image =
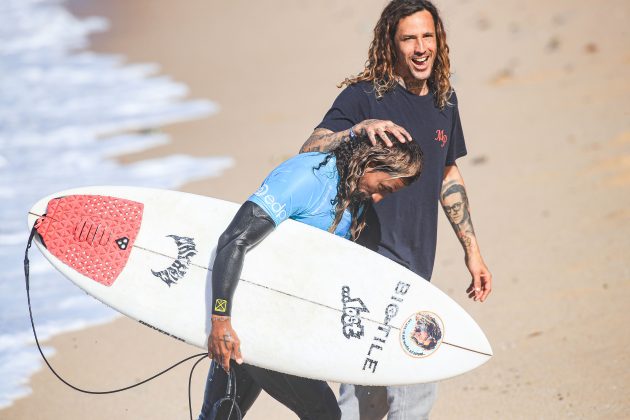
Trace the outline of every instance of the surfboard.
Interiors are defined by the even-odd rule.
[[[243,358],[246,363],[299,376],[330,381],[367,385],[398,385],[437,381],[464,373],[485,363],[492,355],[492,349],[482,330],[467,312],[447,295],[411,271],[350,241],[298,222],[287,220],[245,256],[245,263],[233,301],[232,324],[240,338]],[[28,227],[36,227],[35,243],[52,265],[83,290],[103,303],[151,328],[204,350],[209,332],[212,296],[210,275],[218,239],[239,208],[239,204],[187,193],[144,188],[101,186],[63,191],[44,198],[35,204],[28,214]]]

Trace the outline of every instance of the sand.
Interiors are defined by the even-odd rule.
[[[444,217],[440,216],[440,233],[433,282],[465,307],[485,330],[495,349],[495,357],[480,369],[442,383],[432,419],[579,418],[618,419],[630,417],[630,315],[627,302],[630,298],[630,115],[629,92],[630,36],[627,28],[630,6],[622,0],[610,0],[600,5],[586,0],[532,1],[443,1],[438,2],[446,21],[456,86],[469,155],[459,161],[469,192],[475,226],[485,258],[495,277],[495,291],[485,304],[469,302],[464,292],[469,280],[461,250]],[[75,14],[107,16],[112,22],[111,32],[94,37],[94,51],[125,54],[131,62],[158,62],[164,73],[189,85],[192,98],[210,98],[221,106],[219,114],[199,121],[172,125],[162,129],[173,138],[172,144],[121,159],[125,162],[173,153],[233,156],[237,164],[221,177],[188,184],[182,190],[237,201],[245,199],[271,168],[297,151],[337,95],[336,82],[360,70],[383,1],[242,2],[118,0],[106,2],[72,1]],[[52,362],[69,381],[84,387],[102,389],[126,385],[197,351],[124,318],[109,324],[55,337],[47,343],[57,350]],[[0,412],[2,419],[187,419],[187,367],[181,367],[143,387],[113,396],[84,396],[64,386],[46,369],[32,376],[33,393]],[[248,419],[290,419],[296,416],[265,395],[258,400]],[[199,408],[207,365],[204,361],[193,378],[193,406]]]

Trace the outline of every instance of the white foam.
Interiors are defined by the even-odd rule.
[[[218,111],[217,104],[206,100],[183,101],[188,89],[165,76],[156,76],[160,68],[152,64],[126,65],[123,57],[75,51],[88,45],[88,34],[108,28],[107,21],[99,17],[78,20],[64,9],[62,2],[53,0],[1,0],[0,5],[0,201],[0,263],[3,267],[0,277],[0,409],[29,393],[28,378],[43,365],[34,345],[26,303],[22,261],[27,238],[26,215],[32,204],[44,196],[63,189],[88,185],[132,185],[173,189],[191,180],[217,175],[233,164],[230,157],[195,158],[180,154],[121,166],[113,159],[121,154],[141,151],[168,142],[167,136],[150,130],[163,124],[206,116]],[[119,314],[85,294],[61,276],[34,250],[31,255],[31,296],[35,321],[41,341],[57,334],[110,321]]]

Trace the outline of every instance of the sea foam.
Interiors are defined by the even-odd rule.
[[[126,64],[124,57],[99,54],[87,51],[89,33],[107,30],[108,22],[99,16],[80,20],[64,9],[63,2],[51,0],[1,0],[0,5],[0,203],[0,318],[0,408],[11,405],[12,401],[29,393],[28,378],[43,365],[34,343],[27,309],[22,261],[27,238],[26,213],[39,198],[60,190],[87,185],[128,185],[174,189],[188,181],[217,175],[233,164],[229,157],[198,158],[177,155],[122,165],[114,159],[121,154],[141,151],[168,142],[168,137],[153,130],[157,127],[172,122],[204,117],[218,111],[218,105],[206,100],[183,100],[188,88],[158,73],[159,68],[152,64]],[[107,322],[118,316],[116,312],[92,299],[63,278],[35,251],[31,253],[31,297],[39,338],[44,340],[56,334]],[[54,350],[48,347],[43,350],[50,355]]]

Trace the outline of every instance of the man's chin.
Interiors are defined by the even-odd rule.
[[[371,196],[370,196],[365,193],[361,191],[356,191],[351,194],[350,201],[351,205],[358,206],[356,207],[360,206],[365,205],[372,202]]]

